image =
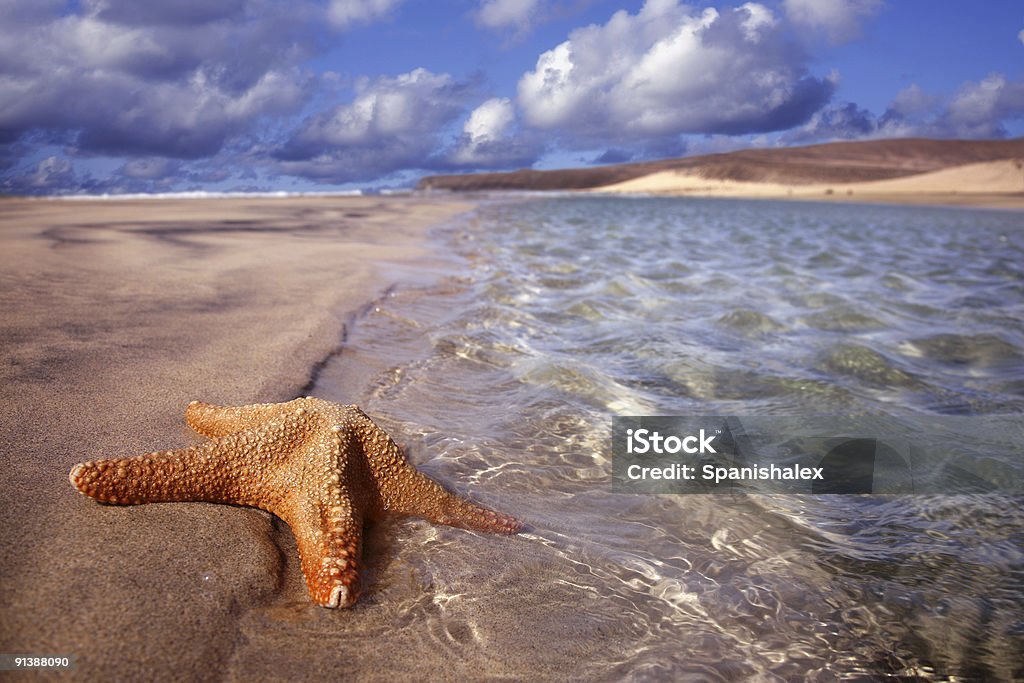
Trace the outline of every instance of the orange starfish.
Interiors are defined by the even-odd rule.
[[[81,493],[106,503],[125,504],[178,501],[204,501],[258,507],[281,517],[294,532],[310,596],[324,607],[349,606],[356,600],[363,524],[384,512],[421,516],[435,523],[494,533],[515,534],[523,527],[515,518],[471,503],[449,492],[407,463],[397,444],[355,405],[341,405],[309,397],[284,403],[221,407],[192,401],[186,411],[186,423],[212,441],[182,450],[156,452],[132,458],[98,460],[75,465],[68,478]]]

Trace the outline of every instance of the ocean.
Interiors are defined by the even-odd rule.
[[[859,680],[888,677],[933,680],[1024,679],[1024,510],[1021,414],[1024,409],[1024,214],[1016,212],[820,203],[589,196],[492,200],[434,235],[448,262],[430,285],[399,285],[352,323],[342,352],[323,368],[314,391],[324,398],[358,403],[406,446],[415,465],[454,489],[526,521],[530,528],[517,538],[497,538],[415,522],[398,524],[394,541],[369,543],[366,605],[388,605],[410,661],[450,662],[456,671],[514,679],[627,680]],[[983,440],[956,429],[937,446],[987,464],[987,488],[879,495],[741,494],[663,495],[614,491],[611,423],[616,416],[706,416],[803,417],[822,416],[979,424],[995,416],[1002,432]]]

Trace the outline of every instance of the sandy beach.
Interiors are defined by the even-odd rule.
[[[2,372],[2,504],[7,516],[0,545],[0,653],[75,656],[74,678],[85,680],[210,680],[247,668],[230,662],[239,637],[239,622],[252,606],[284,594],[302,614],[319,616],[308,602],[290,534],[282,523],[259,511],[207,504],[106,507],[77,494],[66,480],[73,463],[197,443],[183,423],[183,410],[191,398],[229,404],[290,399],[301,394],[318,362],[338,351],[348,321],[396,283],[414,286],[431,278],[441,260],[427,248],[427,229],[468,209],[466,204],[439,199],[321,198],[91,201],[9,199],[0,202],[0,266],[4,360]],[[305,673],[322,666],[306,659]]]
[[[975,672],[992,679],[1017,679],[1020,505],[1002,496],[930,501],[927,496],[651,496],[618,493],[610,482],[609,422],[612,415],[749,410],[751,414],[868,414],[889,407],[1016,414],[1021,402],[1020,239],[1018,214],[792,202],[654,201],[580,195],[476,203],[431,197],[93,201],[0,201],[4,360],[0,499],[8,516],[0,541],[0,654],[74,657],[75,670],[42,672],[42,679],[160,681],[419,680],[798,679],[819,671],[835,678]],[[74,463],[199,443],[182,418],[190,399],[231,404],[282,400],[305,394],[358,403],[403,446],[417,468],[462,495],[523,520],[525,533],[505,537],[392,517],[366,527],[361,596],[350,609],[326,609],[311,603],[290,528],[261,510],[206,503],[106,506],[78,494],[67,481]],[[1020,465],[1011,448],[984,461],[1011,480]],[[986,439],[1012,444],[1016,434],[985,429]]]

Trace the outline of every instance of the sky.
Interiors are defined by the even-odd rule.
[[[423,175],[526,168],[555,168],[663,158],[760,147],[888,137],[997,138],[1024,136],[1024,4],[1016,0],[769,0],[729,4],[718,2],[556,0],[0,0],[0,194],[75,194],[379,190],[410,187]]]

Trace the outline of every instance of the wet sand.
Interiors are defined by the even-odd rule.
[[[191,399],[230,404],[292,399],[311,383],[318,363],[338,351],[348,321],[397,283],[416,285],[444,270],[443,256],[430,251],[427,229],[470,208],[465,202],[403,198],[323,198],[100,201],[0,200],[0,338],[3,343],[0,501],[6,516],[0,537],[0,653],[75,656],[74,678],[86,680],[213,680],[247,677],[275,679],[334,672],[343,646],[316,658],[317,642],[287,652],[271,648],[276,631],[328,620],[338,613],[310,605],[288,527],[268,514],[244,508],[206,504],[103,506],[76,493],[66,476],[74,462],[190,445],[200,440],[185,427],[182,411]],[[353,628],[352,621],[334,619],[327,630],[338,632]]]

